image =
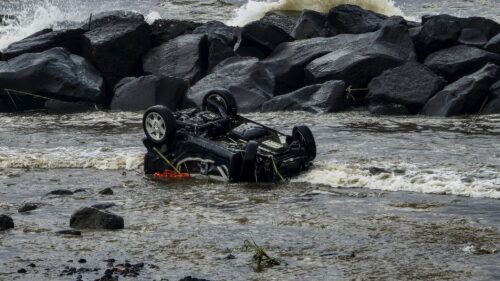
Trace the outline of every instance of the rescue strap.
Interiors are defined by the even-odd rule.
[[[173,165],[171,161],[170,161],[155,147],[153,147],[153,149],[158,155],[161,159],[165,161],[168,165],[174,169],[174,171],[169,170],[165,170],[165,171],[160,173],[160,172],[154,174],[155,177],[161,179],[172,178],[177,179],[188,178],[192,177],[187,173],[181,173],[178,168]]]

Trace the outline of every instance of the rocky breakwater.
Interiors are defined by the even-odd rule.
[[[141,14],[121,11],[97,14],[82,23],[74,23],[75,28],[63,30],[43,30],[11,45],[2,51],[0,65],[0,111],[9,112],[32,110],[43,110],[58,113],[105,109],[139,111],[156,104],[163,104],[174,110],[200,104],[205,94],[211,91],[228,91],[236,98],[240,112],[298,110],[317,112],[335,112],[360,107],[377,114],[420,114],[443,117],[466,114],[499,113],[498,82],[500,78],[500,24],[492,20],[478,17],[460,18],[447,15],[424,16],[420,22],[410,22],[401,17],[389,17],[349,5],[340,5],[325,13],[305,10],[301,13],[270,12],[264,18],[241,27],[232,27],[216,21],[204,23],[163,19],[147,24]]]

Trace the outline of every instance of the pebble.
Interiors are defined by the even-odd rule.
[[[113,195],[114,193],[112,189],[110,188],[105,188],[105,189],[99,192],[99,194],[104,195]]]
[[[62,196],[73,195],[74,193],[73,191],[64,189],[58,189],[60,190],[55,190],[48,193],[46,194],[49,195],[58,195]]]
[[[23,213],[38,209],[38,205],[33,203],[27,203],[25,204],[18,209],[19,214],[20,213]]]
[[[17,273],[21,273],[22,274],[27,273],[27,270],[23,268],[22,268],[18,270]]]

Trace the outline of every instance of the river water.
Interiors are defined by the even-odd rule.
[[[300,112],[273,114],[251,114],[247,116],[288,133],[296,123],[310,126],[318,142],[318,157],[313,169],[282,185],[228,184],[199,180],[180,182],[156,183],[143,176],[141,164],[144,151],[142,144],[141,113],[98,113],[59,116],[39,114],[0,114],[0,213],[10,214],[15,219],[16,229],[0,233],[0,280],[76,280],[76,276],[59,276],[66,266],[80,268],[99,268],[96,272],[83,272],[83,280],[93,280],[101,276],[106,268],[106,259],[114,258],[118,262],[147,263],[138,280],[177,280],[187,275],[216,280],[499,280],[500,274],[500,115],[443,119],[423,117],[374,117],[362,112],[316,115]],[[270,9],[305,6],[318,9],[341,1],[288,1],[245,4],[241,1],[158,1],[153,0],[97,1],[25,1],[4,0],[0,5],[0,13],[19,14],[22,24],[0,27],[0,48],[22,36],[61,20],[81,20],[91,12],[122,8],[140,11],[152,19],[159,17],[190,18],[200,20],[218,19],[234,23],[243,23]],[[393,2],[384,1],[352,1],[415,19],[422,14],[444,12],[463,16],[480,15],[500,19],[499,1],[421,1]],[[73,238],[55,235],[56,231],[68,228],[71,213],[81,207],[104,202],[116,203],[110,210],[125,217],[125,229],[121,231],[84,231],[81,237]],[[245,239],[251,239],[287,264],[261,271],[253,268],[252,253],[242,248]],[[25,202],[41,203],[41,208],[25,215],[17,214],[17,208]],[[53,189],[84,190],[66,197],[44,195]],[[114,195],[106,196],[97,193],[108,186],[114,190]],[[25,274],[16,273],[21,267],[29,271]],[[84,265],[75,262],[81,258],[88,260]],[[232,253],[237,259],[224,259]]]

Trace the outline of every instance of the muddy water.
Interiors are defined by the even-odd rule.
[[[500,278],[499,260],[500,235],[499,174],[499,154],[500,116],[455,119],[403,118],[374,118],[360,112],[315,116],[302,113],[253,115],[249,116],[267,124],[277,126],[285,132],[298,123],[310,125],[317,139],[319,153],[315,168],[283,185],[227,184],[203,180],[157,183],[143,176],[140,165],[142,155],[140,113],[99,113],[62,116],[33,115],[0,115],[3,125],[0,131],[0,212],[12,215],[17,228],[0,234],[0,280],[76,280],[76,276],[59,276],[66,266],[99,270],[83,273],[83,280],[93,280],[101,276],[107,267],[105,260],[113,258],[118,262],[147,263],[138,280],[176,280],[189,275],[215,280],[340,280],[360,279],[427,280],[494,280]],[[109,210],[125,217],[125,229],[118,231],[84,231],[81,237],[74,238],[56,235],[56,231],[69,228],[69,216],[78,208],[111,201],[117,205]],[[252,253],[243,249],[245,239],[252,239],[286,264],[261,271],[255,269],[252,262]],[[41,203],[41,208],[23,216],[16,209],[25,202]],[[71,196],[45,196],[53,189],[86,190]],[[106,196],[97,193],[108,186],[114,190],[114,195]],[[28,274],[16,274],[19,268],[27,268]],[[88,260],[84,265],[76,262],[81,258]],[[232,253],[237,259],[224,259]],[[36,268],[27,267],[35,262]]]

